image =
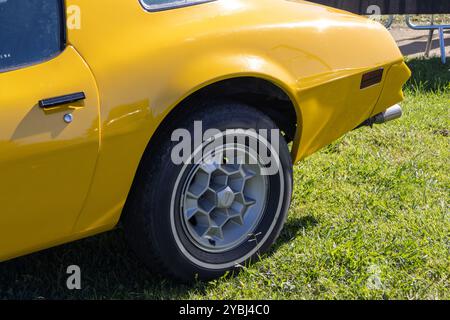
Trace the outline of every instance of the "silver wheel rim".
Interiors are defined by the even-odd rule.
[[[264,214],[269,185],[266,176],[262,174],[262,165],[259,159],[252,159],[252,164],[247,164],[241,159],[250,159],[252,155],[245,146],[235,145],[224,145],[205,156],[201,164],[193,166],[188,175],[181,194],[180,211],[184,229],[192,243],[203,250],[216,253],[232,250],[248,239],[256,228]],[[231,148],[236,157],[230,159],[223,157]]]

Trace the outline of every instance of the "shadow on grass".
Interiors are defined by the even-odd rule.
[[[127,247],[121,229],[26,256],[15,259],[1,264],[0,273],[0,299],[122,299],[181,299],[190,290],[202,290],[202,285],[188,286],[178,284],[149,272]],[[80,265],[82,276],[82,290],[68,290],[66,285],[67,277],[66,270],[69,265]]]
[[[406,88],[410,90],[424,92],[438,92],[450,89],[450,64],[449,60],[444,66],[439,58],[433,58],[427,59],[422,57],[408,60],[407,61],[408,66],[412,69],[412,76],[406,85]]]
[[[302,234],[307,232],[315,227],[319,223],[313,215],[307,215],[302,217],[296,218],[289,218],[283,229],[277,242],[272,248],[269,253],[269,255],[274,253],[283,245],[291,241],[295,238]]]
[[[2,263],[0,270],[0,299],[165,299],[180,299],[188,297],[190,290],[199,293],[204,292],[206,284],[199,283],[191,286],[179,284],[152,273],[138,260],[126,245],[122,230],[118,229],[104,234],[64,245]],[[302,231],[314,227],[317,223],[316,219],[310,215],[300,218],[289,219],[277,243],[269,253],[269,257],[282,245],[290,241]],[[66,284],[68,275],[66,271],[69,265],[79,265],[82,273],[82,290],[68,290]]]

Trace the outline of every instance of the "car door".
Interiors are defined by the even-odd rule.
[[[0,5],[0,261],[15,256],[59,242],[70,235],[87,195],[99,150],[99,99],[94,78],[87,64],[74,48],[65,42],[66,25],[63,0],[1,0]]]

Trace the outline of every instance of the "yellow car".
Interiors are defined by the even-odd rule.
[[[216,278],[253,260],[275,242],[286,219],[292,192],[292,165],[359,126],[385,122],[401,116],[402,87],[411,74],[389,32],[378,23],[356,15],[303,1],[285,0],[39,0],[1,0],[0,9],[0,262],[5,260],[109,230],[122,225],[130,246],[150,268],[184,281]]]

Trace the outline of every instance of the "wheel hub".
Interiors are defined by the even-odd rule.
[[[218,192],[217,195],[217,207],[221,209],[229,209],[233,203],[235,199],[235,196],[233,190],[229,187],[227,187],[223,190]]]
[[[192,242],[203,250],[214,252],[221,252],[229,250],[237,246],[248,238],[258,224],[264,212],[267,190],[267,177],[261,174],[262,170],[259,164],[254,165],[209,163],[199,165],[193,168],[183,192],[181,209],[184,226]]]

